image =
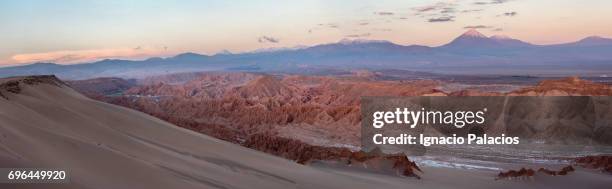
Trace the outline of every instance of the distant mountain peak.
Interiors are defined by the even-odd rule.
[[[480,38],[486,38],[488,37],[479,32],[475,29],[469,29],[469,30],[462,34],[461,36],[469,37]]]
[[[587,37],[579,41],[580,42],[611,42],[612,40],[612,39],[599,36],[591,36]]]
[[[226,49],[224,49],[219,52],[215,54],[217,55],[229,55],[234,54],[232,52]]]
[[[248,51],[245,53],[259,53],[274,52],[291,51],[298,50],[307,48],[310,46],[300,45],[295,45],[297,46],[289,47],[274,47],[257,49],[252,51]]]
[[[589,36],[587,37],[586,37],[582,40],[601,40],[603,39],[604,40],[609,38],[605,38],[601,36]]]
[[[355,44],[359,44],[376,43],[391,43],[391,42],[384,40],[376,40],[358,39],[346,39],[346,38],[341,40],[337,43],[347,45]]]
[[[158,57],[151,57],[145,60],[146,61],[160,61],[164,60],[164,58]]]
[[[28,64],[31,65],[43,65],[52,66],[61,65],[59,64],[48,62],[35,62],[37,63]]]
[[[464,33],[453,40],[453,41],[443,46],[448,47],[456,48],[477,47],[487,47],[492,46],[497,44],[496,40],[491,39],[474,29],[470,29]]]
[[[187,53],[182,53],[175,56],[173,57],[176,58],[182,58],[197,57],[201,57],[206,56],[201,54],[190,52],[185,52]]]
[[[458,48],[489,48],[496,47],[494,48],[501,47],[520,47],[531,46],[531,44],[520,40],[514,39],[510,37],[503,35],[494,35],[490,37],[486,36],[474,29],[470,29],[449,43],[443,46],[445,47]]]
[[[593,46],[608,45],[612,45],[612,39],[599,36],[589,36],[577,41],[572,43],[568,43],[564,45],[569,45],[588,46]]]

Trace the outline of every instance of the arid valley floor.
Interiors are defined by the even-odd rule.
[[[557,130],[523,129],[514,134],[530,139],[546,139],[546,143],[570,147],[573,140],[588,141],[596,147],[578,149],[573,156],[542,151],[541,156],[518,158],[523,161],[499,161],[480,157],[460,158],[430,150],[431,154],[391,154],[375,150],[366,152],[360,151],[360,96],[495,96],[512,95],[533,96],[612,95],[612,87],[604,80],[569,78],[495,77],[480,78],[468,77],[396,77],[389,73],[357,71],[351,73],[325,76],[231,72],[208,72],[162,75],[141,79],[101,78],[82,80],[62,81],[53,76],[12,77],[0,80],[0,167],[66,167],[71,171],[72,179],[70,184],[44,185],[53,188],[405,188],[607,188],[612,182],[612,158],[608,156],[594,156],[612,152],[606,147],[612,144],[612,130],[608,127],[592,127],[587,134],[568,136]],[[10,185],[10,188],[38,188],[43,185]],[[563,128],[569,131],[577,128]]]

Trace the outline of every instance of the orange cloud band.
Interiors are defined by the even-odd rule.
[[[57,51],[40,53],[18,54],[11,57],[14,62],[19,63],[48,62],[64,64],[68,64],[90,62],[105,59],[112,59],[116,58],[127,59],[141,59],[156,56],[162,56],[171,54],[164,49],[154,48],[136,47],[138,48],[128,48],[106,49],[81,50],[67,51]]]

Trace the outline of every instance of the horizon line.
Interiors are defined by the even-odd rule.
[[[109,60],[140,61],[144,61],[155,58],[161,58],[163,59],[175,57],[183,54],[187,54],[191,53],[204,56],[233,55],[256,53],[262,53],[280,51],[289,51],[306,49],[318,46],[336,44],[342,43],[344,41],[355,42],[359,41],[368,42],[385,42],[405,47],[414,46],[419,46],[431,48],[438,48],[449,44],[454,40],[462,36],[471,31],[475,31],[481,34],[483,34],[476,29],[470,28],[456,37],[441,45],[434,46],[415,44],[406,44],[396,43],[390,40],[380,39],[352,38],[342,38],[334,42],[321,43],[312,45],[300,45],[276,47],[267,47],[237,52],[233,52],[224,49],[214,53],[204,53],[190,50],[171,53],[166,56],[155,55],[139,57],[121,57],[119,56],[115,58],[101,58],[89,61],[76,62],[72,63],[59,63],[52,60],[47,61],[45,60],[35,61],[23,63],[0,63],[0,68],[6,68],[24,66],[36,64],[45,64],[68,65],[89,64]],[[593,37],[607,39],[612,39],[611,37],[599,35],[587,35],[572,41],[547,44],[538,44],[511,37],[503,34],[489,35],[483,35],[489,39],[495,36],[505,36],[511,39],[517,40],[536,46],[551,46],[575,43]],[[13,55],[12,57],[20,55],[27,55],[59,52],[61,51],[50,51],[52,52],[33,53]],[[76,51],[81,51],[100,50],[98,49],[85,49],[81,50],[73,50]],[[223,52],[229,52],[229,54],[223,54]]]

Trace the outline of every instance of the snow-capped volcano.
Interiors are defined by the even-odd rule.
[[[489,47],[497,45],[496,41],[491,39],[474,29],[470,29],[449,43],[443,46],[443,47],[452,48],[462,48],[483,47]]]
[[[464,37],[481,38],[488,38],[485,35],[479,32],[475,29],[470,29],[460,36],[460,37]]]
[[[531,65],[553,65],[576,66],[601,71],[600,67],[612,61],[612,39],[593,36],[575,42],[551,45],[535,45],[503,35],[486,36],[476,30],[472,29],[463,33],[447,44],[437,47],[397,44],[390,41],[380,41],[359,39],[355,40],[342,40],[338,42],[321,44],[308,47],[304,46],[299,46],[291,48],[277,48],[259,49],[254,51],[233,53],[223,51],[215,56],[210,56],[193,53],[183,53],[173,57],[149,59],[141,61],[125,60],[105,60],[86,64],[64,65],[38,64],[0,68],[0,77],[39,74],[55,74],[68,79],[85,79],[95,77],[142,77],[163,73],[184,72],[186,67],[193,71],[207,71],[212,69],[245,70],[257,69],[263,71],[271,71],[286,70],[290,71],[301,70],[304,65],[313,67],[332,68],[352,68],[395,69],[434,68],[451,73],[456,70],[443,66],[473,66],[488,65],[487,69],[498,69],[493,66],[498,65],[505,65],[514,64],[518,74],[524,74],[521,69],[527,69]],[[585,73],[593,73],[590,71],[580,72],[572,70],[563,71],[570,74]],[[499,73],[509,73],[505,68],[499,67]],[[603,69],[602,73],[609,75],[608,70]],[[480,72],[473,70],[476,74]]]
[[[459,49],[468,48],[482,48],[505,47],[528,46],[531,44],[519,40],[513,39],[507,36],[501,35],[495,35],[491,37],[488,37],[474,29],[470,29],[449,43],[441,47],[450,48],[461,48]]]

